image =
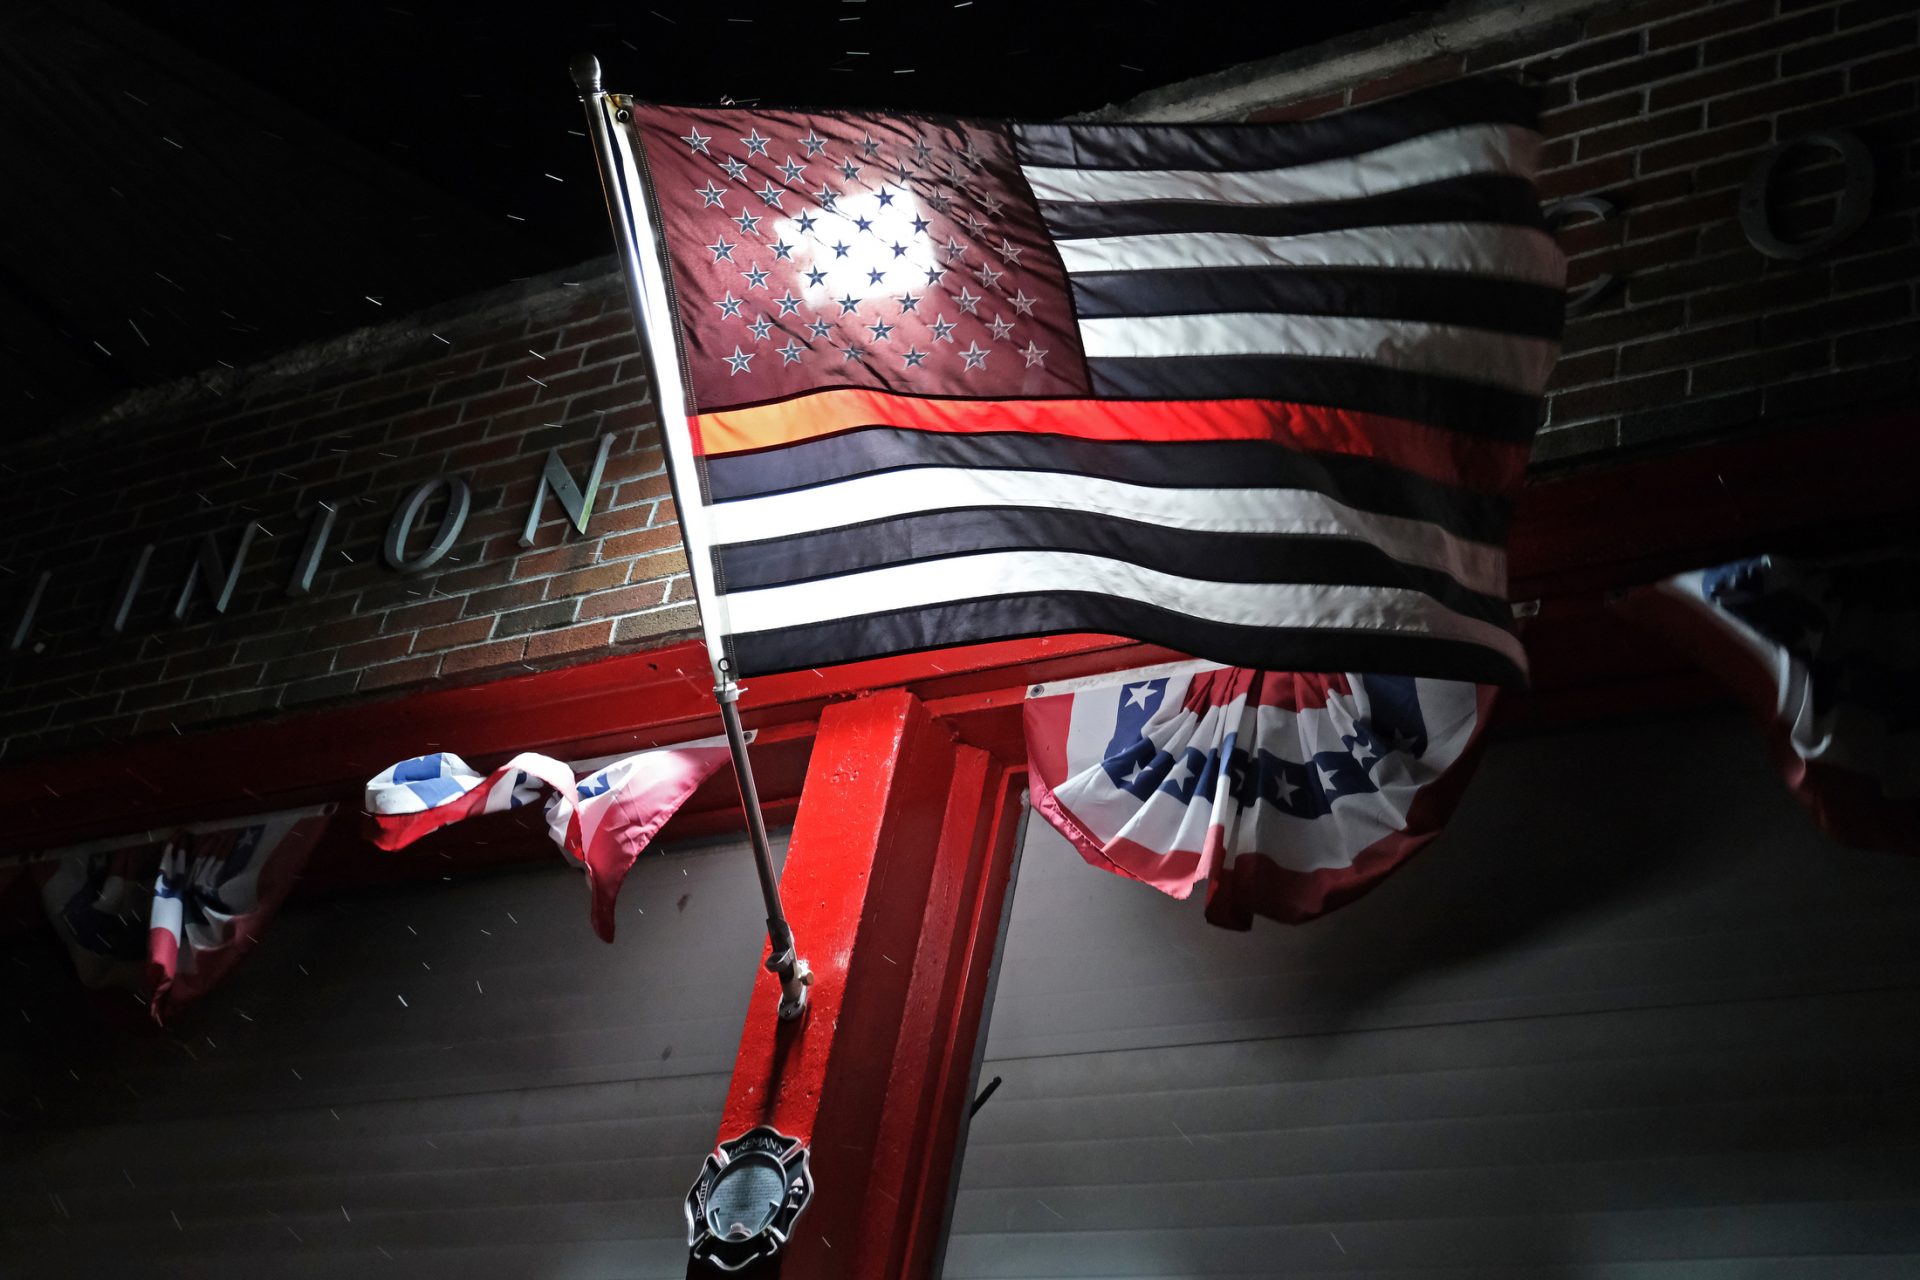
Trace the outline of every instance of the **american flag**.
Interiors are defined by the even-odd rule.
[[[82,983],[91,988],[119,987],[146,994],[151,1015],[161,1024],[216,985],[247,954],[297,882],[310,854],[325,832],[332,806],[193,825],[157,843],[148,835],[53,852],[35,863],[46,915],[71,956]]]
[[[1674,644],[1744,702],[1761,725],[1772,757],[1792,792],[1827,833],[1847,844],[1920,853],[1920,556],[1904,548],[1822,560],[1761,556],[1685,573],[1627,592],[1615,607]]]
[[[737,675],[786,670],[980,640],[1074,631],[1127,635],[1240,666],[1307,670],[1367,669],[1511,683],[1525,670],[1506,607],[1505,534],[1562,323],[1564,259],[1543,226],[1532,178],[1538,142],[1530,93],[1515,84],[1475,81],[1315,122],[1272,125],[1008,124],[911,116],[623,105],[616,140],[629,206],[660,230],[673,366],[685,388],[690,475],[678,482],[708,630]]]
[[[366,832],[376,846],[395,851],[446,825],[475,816],[518,809],[543,800],[549,835],[562,854],[585,871],[590,890],[592,926],[603,941],[614,941],[616,899],[625,876],[659,830],[730,755],[719,739],[705,739],[594,764],[592,771],[576,779],[574,767],[548,756],[527,751],[482,776],[453,752],[438,752],[397,762],[369,780],[365,792]]]
[[[1256,915],[1292,922],[1309,920],[1366,892],[1440,833],[1468,782],[1495,694],[1492,686],[1394,675],[1280,673],[1188,663],[1032,687],[1024,709],[1030,784],[1036,811],[1065,836],[1086,861],[1183,898],[1204,883],[1208,920],[1244,930]]]

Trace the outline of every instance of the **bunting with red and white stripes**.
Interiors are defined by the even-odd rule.
[[[1033,687],[1024,711],[1034,807],[1092,864],[1143,881],[1179,899],[1206,883],[1208,919],[1228,927],[1247,928],[1256,914],[1291,922],[1306,920],[1358,897],[1440,833],[1473,772],[1474,749],[1492,706],[1494,688],[1454,681],[1368,674],[1310,675],[1188,663]]]

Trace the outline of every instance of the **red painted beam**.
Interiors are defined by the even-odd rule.
[[[123,744],[0,768],[0,803],[15,819],[0,835],[0,858],[134,829],[328,800],[358,806],[365,779],[399,758],[432,750],[452,750],[478,767],[487,768],[520,750],[541,750],[578,759],[714,735],[720,732],[703,645],[687,643],[479,685],[438,688],[386,700]],[[932,697],[963,696],[1039,678],[1056,679],[1158,659],[1165,651],[1110,637],[1062,636],[908,655],[839,667],[749,680],[740,704],[748,728],[800,727],[803,739],[827,702],[873,688],[898,686]],[[780,767],[796,780],[805,749],[798,747]]]
[[[782,876],[783,898],[801,951],[816,971],[808,1013],[796,1023],[778,1021],[776,984],[762,981],[754,990],[719,1131],[726,1140],[762,1123],[810,1141],[816,1194],[778,1266],[784,1280],[842,1280],[923,1274],[941,1224],[984,998],[984,983],[1007,888],[1019,783],[1014,769],[961,742],[909,694],[893,689],[832,706],[823,713]]]

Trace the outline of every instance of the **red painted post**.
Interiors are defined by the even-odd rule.
[[[982,1004],[984,973],[998,930],[1018,804],[1018,776],[986,752],[964,745],[914,697],[897,689],[830,706],[823,712],[782,876],[783,897],[801,949],[816,973],[809,1011],[798,1023],[779,1023],[773,983],[756,984],[718,1137],[729,1140],[759,1123],[810,1142],[815,1195],[776,1267],[781,1280],[843,1280],[924,1274],[941,1224]],[[710,1274],[690,1263],[689,1276]]]

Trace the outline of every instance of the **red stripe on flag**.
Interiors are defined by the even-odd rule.
[[[1306,452],[1373,458],[1430,479],[1475,491],[1507,492],[1520,485],[1528,459],[1528,445],[1468,436],[1406,420],[1343,409],[1265,400],[1140,401],[1095,399],[1009,400],[931,399],[846,387],[764,405],[697,415],[690,420],[695,449],[706,457],[767,449],[872,426],[957,434],[1017,432],[1092,440],[1167,443],[1265,439]]]

